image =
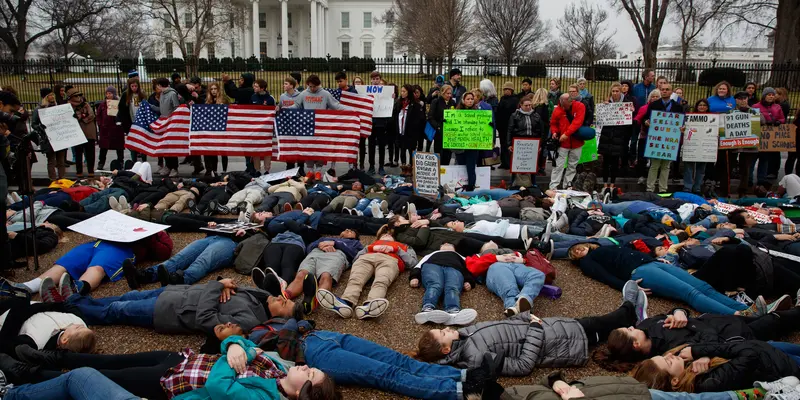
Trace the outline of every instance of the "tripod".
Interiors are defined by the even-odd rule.
[[[18,153],[22,151],[22,160],[20,163],[20,170],[18,173],[19,188],[21,192],[23,187],[30,190],[29,193],[22,193],[24,201],[26,195],[28,199],[28,205],[22,209],[23,215],[23,232],[27,231],[27,220],[26,209],[30,216],[32,236],[31,247],[25,240],[26,269],[30,270],[29,258],[32,254],[34,265],[34,271],[38,271],[40,267],[37,248],[35,231],[36,227],[35,221],[36,217],[34,209],[34,191],[32,181],[32,170],[31,165],[33,149],[30,143],[30,134],[24,137],[19,146]]]

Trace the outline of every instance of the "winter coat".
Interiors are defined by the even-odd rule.
[[[42,201],[34,201],[34,220],[36,226],[42,225],[53,213],[62,211],[60,208],[48,206]],[[7,232],[17,232],[23,230],[23,221],[26,223],[27,228],[31,228],[31,213],[26,210],[26,214],[19,210],[9,218],[7,218],[7,223],[11,223],[7,227]],[[23,213],[25,218],[23,219]]]
[[[715,96],[711,96],[707,99],[709,104],[709,112],[714,113],[726,113],[736,108],[736,102],[732,95],[722,98],[717,95],[713,95]]]
[[[33,247],[33,242],[35,241],[38,254],[46,254],[55,248],[58,244],[58,235],[51,229],[44,227],[38,227],[32,231],[30,228],[19,232],[13,239],[9,239],[10,259],[15,260],[26,256],[26,248],[29,252]]]
[[[516,95],[503,95],[499,101],[496,113],[497,125],[497,129],[501,135],[509,132],[511,115],[518,109],[519,99]]]
[[[550,125],[551,132],[561,135],[567,135],[569,139],[560,143],[561,148],[574,149],[583,147],[584,141],[572,137],[573,134],[577,132],[579,128],[583,127],[586,108],[583,103],[573,100],[570,112],[571,118],[568,118],[566,110],[560,106],[556,107],[551,118]]]
[[[82,110],[75,110],[79,118],[78,119],[79,125],[85,136],[87,140],[97,140],[97,133],[96,116],[91,106],[86,102]],[[81,115],[85,115],[85,117],[80,117]]]
[[[454,251],[440,250],[427,255],[420,260],[410,272],[409,276],[409,280],[416,279],[421,279],[423,269],[426,263],[435,263],[431,261],[431,257],[437,254],[445,254],[450,257],[445,259],[454,261],[459,260],[461,261],[452,263],[450,265],[440,264],[445,267],[449,267],[457,270],[462,274],[465,283],[469,283],[473,288],[477,284],[474,276],[468,269],[464,257]]]
[[[631,377],[601,376],[595,376],[567,382],[571,386],[575,386],[585,395],[579,399],[590,400],[616,400],[620,399],[631,400],[648,400],[652,398],[647,386]],[[540,385],[521,385],[509,387],[499,399],[503,400],[559,400],[563,398],[549,386],[548,377],[544,376]]]
[[[751,382],[760,381],[773,381],[788,376],[800,376],[800,368],[790,356],[766,342],[753,340],[749,341],[719,344],[713,343],[696,344],[691,346],[692,359],[721,357],[730,361],[710,369],[705,373],[697,375],[694,382],[696,393],[707,392],[715,392],[731,390],[744,389],[751,386]]]
[[[293,195],[294,199],[298,202],[307,195],[307,191],[304,183],[296,181],[289,179],[291,180],[275,185],[269,186],[268,191],[269,194],[280,193],[289,193]]]
[[[632,272],[637,268],[645,264],[655,261],[651,256],[628,248],[613,246],[607,246],[592,250],[583,258],[579,261],[579,267],[584,274],[613,288],[621,290],[626,282],[631,279]]]
[[[650,120],[652,115],[653,111],[660,111],[676,113],[685,113],[684,107],[678,103],[673,100],[669,100],[669,103],[665,104],[661,98],[649,104],[648,109],[644,117],[644,121]],[[671,104],[669,111],[667,111],[667,107]]]
[[[509,146],[513,145],[513,138],[541,138],[547,135],[547,126],[539,113],[533,111],[527,115],[520,110],[516,110],[511,116],[508,121],[507,140]]]
[[[408,224],[395,228],[395,240],[413,247],[419,255],[426,255],[439,250],[442,244],[447,243],[455,245],[466,236],[461,233],[444,228],[430,228],[426,227],[420,228],[411,228]]]
[[[655,220],[651,215],[647,214],[633,218],[623,226],[623,231],[627,234],[636,233],[640,233],[650,237],[654,237],[659,235],[668,233],[671,229],[659,221]]]
[[[592,215],[587,211],[582,211],[571,221],[568,233],[573,235],[588,236],[593,236],[606,224],[610,225],[615,228],[619,228],[617,222],[608,215]]]
[[[266,306],[267,292],[259,289],[239,287],[227,302],[221,303],[219,297],[224,287],[219,281],[212,281],[205,284],[193,285],[169,285],[158,297],[156,301],[153,319],[153,325],[155,330],[160,333],[177,334],[189,334],[201,332],[210,335],[217,324],[228,323],[238,323],[246,333],[269,318]]]
[[[584,366],[588,360],[588,341],[584,328],[573,318],[544,318],[541,324],[531,322],[530,312],[524,312],[506,320],[482,322],[459,330],[460,338],[452,343],[450,353],[438,363],[465,369],[476,368],[481,364],[484,354],[504,354],[503,364],[499,373],[506,376],[527,376],[537,367],[550,367],[559,368]]]
[[[134,116],[131,116],[130,104],[127,100],[127,89],[122,92],[120,96],[119,111],[115,118],[116,122],[120,122],[120,128],[123,132],[128,133],[132,124]],[[135,94],[131,96],[131,101],[139,101],[137,96]],[[139,106],[143,105],[147,106],[145,98],[139,102]]]
[[[586,110],[583,123],[583,126],[590,126],[594,124],[595,105],[595,101],[593,95],[589,94],[588,96],[582,96],[580,101],[584,105]]]
[[[264,94],[254,93],[251,97],[251,103],[253,104],[269,106],[275,106],[275,100],[267,90]]]
[[[768,105],[762,101],[754,104],[752,108],[760,111],[762,118],[762,123],[768,125],[777,125],[781,124],[786,123],[786,117],[784,114],[780,105],[774,102]]]
[[[410,101],[404,108],[401,101],[397,101],[394,105],[391,121],[389,129],[396,135],[397,140],[402,146],[402,148],[416,148],[416,144],[419,137],[424,133],[425,113],[424,105],[419,102]]]
[[[619,126],[604,126],[600,131],[600,139],[598,145],[598,153],[606,157],[621,157],[625,155],[628,150],[628,145],[633,132],[633,125],[621,125]],[[633,102],[632,98],[626,95],[621,100],[621,102]]]
[[[98,144],[101,149],[122,150],[124,149],[125,141],[125,132],[122,126],[116,125],[116,116],[108,116],[108,106],[107,102],[101,102],[97,108],[97,122],[99,129],[99,139]],[[127,110],[119,108],[119,113],[125,113]]]
[[[442,132],[444,117],[444,109],[454,109],[456,105],[456,101],[452,99],[446,103],[443,97],[437,96],[432,102],[428,113],[427,120],[431,125],[437,132]]]
[[[224,82],[224,89],[227,96],[237,104],[252,104],[252,98],[254,94],[253,84],[255,80],[255,76],[251,73],[244,73],[240,75],[243,80],[242,86],[237,87],[235,82],[231,80]]]
[[[747,324],[745,319],[732,315],[703,314],[695,318],[689,318],[689,312],[682,309],[677,309],[685,312],[688,320],[687,325],[683,328],[670,329],[663,326],[668,315],[656,315],[642,321],[635,327],[644,332],[651,341],[651,350],[647,357],[664,354],[672,349],[684,344],[713,343],[721,343],[756,339],[752,330]]]

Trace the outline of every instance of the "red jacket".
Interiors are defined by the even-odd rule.
[[[561,143],[561,148],[573,149],[583,147],[584,140],[573,139],[572,136],[583,124],[586,110],[584,104],[578,101],[572,101],[571,111],[573,118],[571,123],[568,119],[565,111],[560,105],[555,108],[551,117],[550,124],[550,129],[552,133],[566,135],[569,139]]]
[[[465,261],[466,261],[467,269],[476,277],[480,276],[485,275],[491,265],[497,262],[497,256],[492,253],[482,254],[477,254],[467,257]],[[515,252],[516,255],[521,257],[522,256],[519,252]]]
[[[406,263],[403,257],[407,255],[409,251],[409,247],[402,243],[394,241],[388,241],[378,240],[371,244],[366,247],[365,252],[368,253],[383,254],[393,258],[398,261],[398,267],[400,272],[404,271]],[[391,247],[393,251],[389,253],[379,252],[375,250],[375,246],[379,245],[383,245]]]

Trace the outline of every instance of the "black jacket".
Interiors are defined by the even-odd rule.
[[[633,133],[633,125],[621,125],[619,126],[604,126],[600,131],[601,138],[598,145],[598,153],[603,155],[605,157],[621,157],[626,154],[631,137]],[[625,94],[621,102],[633,102],[632,98]]]
[[[233,80],[226,81],[224,84],[224,89],[227,96],[233,100],[237,104],[252,104],[252,97],[254,93],[253,84],[255,80],[255,76],[250,73],[245,73],[241,75],[244,81],[240,87],[237,87]]]
[[[710,369],[705,373],[697,376],[695,380],[695,392],[716,392],[741,389],[748,387],[755,381],[772,381],[788,376],[800,376],[800,369],[795,361],[789,356],[766,342],[753,340],[740,342],[717,344],[711,343],[699,344],[691,346],[693,359],[698,359],[702,357],[721,357],[730,361]]]
[[[652,344],[649,357],[663,354],[683,344],[712,343],[723,343],[731,341],[755,340],[756,338],[753,332],[748,326],[745,318],[731,315],[703,314],[696,318],[689,318],[686,327],[677,329],[670,329],[662,327],[668,315],[659,315],[651,317],[639,323],[636,328],[645,332]],[[688,318],[689,313],[684,310]]]
[[[671,229],[659,221],[654,220],[652,216],[647,214],[643,215],[631,215],[632,218],[623,226],[623,231],[627,234],[636,233],[640,233],[650,237],[655,237],[659,235],[668,233]]]
[[[443,98],[440,96],[434,99],[430,106],[427,120],[431,125],[435,129],[439,132],[443,131],[442,130],[444,117],[444,109],[450,109],[455,108],[456,104],[455,100],[451,98],[450,102],[446,103]]]
[[[18,334],[25,322],[34,315],[41,312],[60,312],[71,313],[81,316],[75,306],[68,303],[39,303],[31,304],[27,299],[15,299],[7,300],[12,304],[7,308],[9,312],[0,330],[0,352],[7,354],[15,354],[15,347],[19,345],[25,344],[35,349],[38,348],[35,341],[30,336]],[[57,341],[52,338],[45,345],[45,350],[57,350]],[[59,333],[55,333],[56,340]]]
[[[33,241],[36,241],[36,249],[39,254],[44,254],[49,252],[57,246],[58,242],[58,235],[51,229],[44,227],[37,227],[33,230],[29,229],[18,232],[15,238],[9,240],[11,259],[14,260],[26,256],[26,248],[32,252]]]
[[[651,119],[651,115],[653,111],[666,111],[669,104],[671,105],[669,112],[681,113],[685,112],[684,108],[678,103],[671,99],[667,105],[660,99],[649,104],[648,109],[644,116],[643,120],[646,121]]]
[[[396,101],[394,105],[389,131],[395,135],[397,142],[404,145],[403,148],[412,148],[411,144],[415,148],[418,138],[423,134],[426,120],[424,105],[413,100],[409,102],[405,118],[405,127],[404,134],[400,136],[400,128],[399,124],[402,107],[400,101]]]
[[[584,274],[609,286],[618,290],[621,290],[626,282],[631,279],[631,273],[640,266],[655,261],[652,257],[648,255],[628,248],[613,246],[604,246],[591,251],[583,258],[579,261],[579,267]]]
[[[505,95],[500,98],[496,112],[497,128],[498,132],[503,136],[509,129],[509,122],[512,115],[518,109],[519,99],[516,95]]]

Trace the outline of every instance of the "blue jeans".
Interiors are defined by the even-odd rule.
[[[544,273],[534,268],[521,264],[497,262],[489,267],[486,279],[486,285],[489,290],[501,298],[506,308],[514,306],[518,297],[524,297],[532,304],[544,285],[545,277]]]
[[[357,204],[355,209],[362,212],[364,217],[372,217],[372,210],[370,207],[372,203],[380,204],[381,200],[379,199],[365,199],[367,198],[359,200]]]
[[[119,386],[96,370],[84,367],[72,370],[57,377],[40,383],[26,384],[12,388],[2,399],[6,400],[38,400],[42,399],[55,400],[117,400],[140,399]]]
[[[711,219],[711,216],[709,216],[694,224],[694,225],[698,226],[696,225],[702,226],[708,229],[710,229],[714,223]],[[728,222],[728,218],[726,216],[722,215],[715,215],[717,220],[716,224],[717,223],[724,223]]]
[[[770,345],[780,350],[791,358],[800,366],[800,345],[786,342],[768,341]]]
[[[303,348],[307,364],[311,368],[317,368],[329,375],[339,384],[369,387],[410,397],[435,400],[442,399],[458,400],[462,398],[462,384],[464,373],[459,369],[449,366],[421,362],[388,348],[355,336],[328,331],[313,331],[304,339]]]
[[[457,165],[465,165],[466,167],[468,182],[467,186],[468,186],[470,190],[474,190],[476,181],[476,169],[477,163],[479,156],[479,151],[475,150],[466,150],[460,154],[456,154]]]
[[[643,279],[639,286],[651,289],[654,294],[665,297],[681,300],[687,303],[701,313],[712,313],[729,315],[747,308],[747,306],[732,299],[717,291],[707,283],[693,276],[681,268],[671,265],[658,262],[650,262],[635,269],[630,276],[634,280]]]
[[[705,170],[707,163],[703,162],[684,162],[683,187],[684,192],[696,193],[700,191],[700,188],[703,183],[703,179],[705,174]]]
[[[203,239],[197,240],[191,243],[169,259],[161,264],[171,273],[181,270],[184,270],[184,283],[189,285],[198,281],[210,273],[224,267],[231,265],[234,259],[234,251],[237,245],[232,239],[221,236],[212,235]],[[157,281],[157,265],[148,268],[147,271],[152,277],[151,283]]]
[[[90,214],[98,214],[110,210],[110,206],[108,200],[111,197],[119,198],[121,196],[126,194],[125,190],[118,188],[109,188],[98,192],[92,193],[89,197],[85,198],[79,202],[84,209],[84,211]]]
[[[462,192],[462,194],[470,197],[481,196],[487,196],[494,200],[499,200],[510,196],[519,193],[519,190],[495,189],[477,189],[479,190],[467,191]]]
[[[132,291],[120,296],[100,298],[95,299],[89,296],[83,296],[75,293],[66,300],[74,305],[81,311],[84,321],[89,325],[112,325],[119,324],[152,328],[156,302],[159,295],[163,292],[164,288],[142,291]]]
[[[444,294],[444,310],[449,313],[454,313],[460,311],[460,295],[463,288],[464,280],[463,275],[457,269],[430,263],[427,263],[422,266],[421,279],[425,291],[422,302],[422,308],[436,308],[440,297]]]
[[[649,389],[652,399],[653,400],[738,400],[738,397],[734,391],[718,392],[695,393],[675,392],[664,392],[653,389]]]

